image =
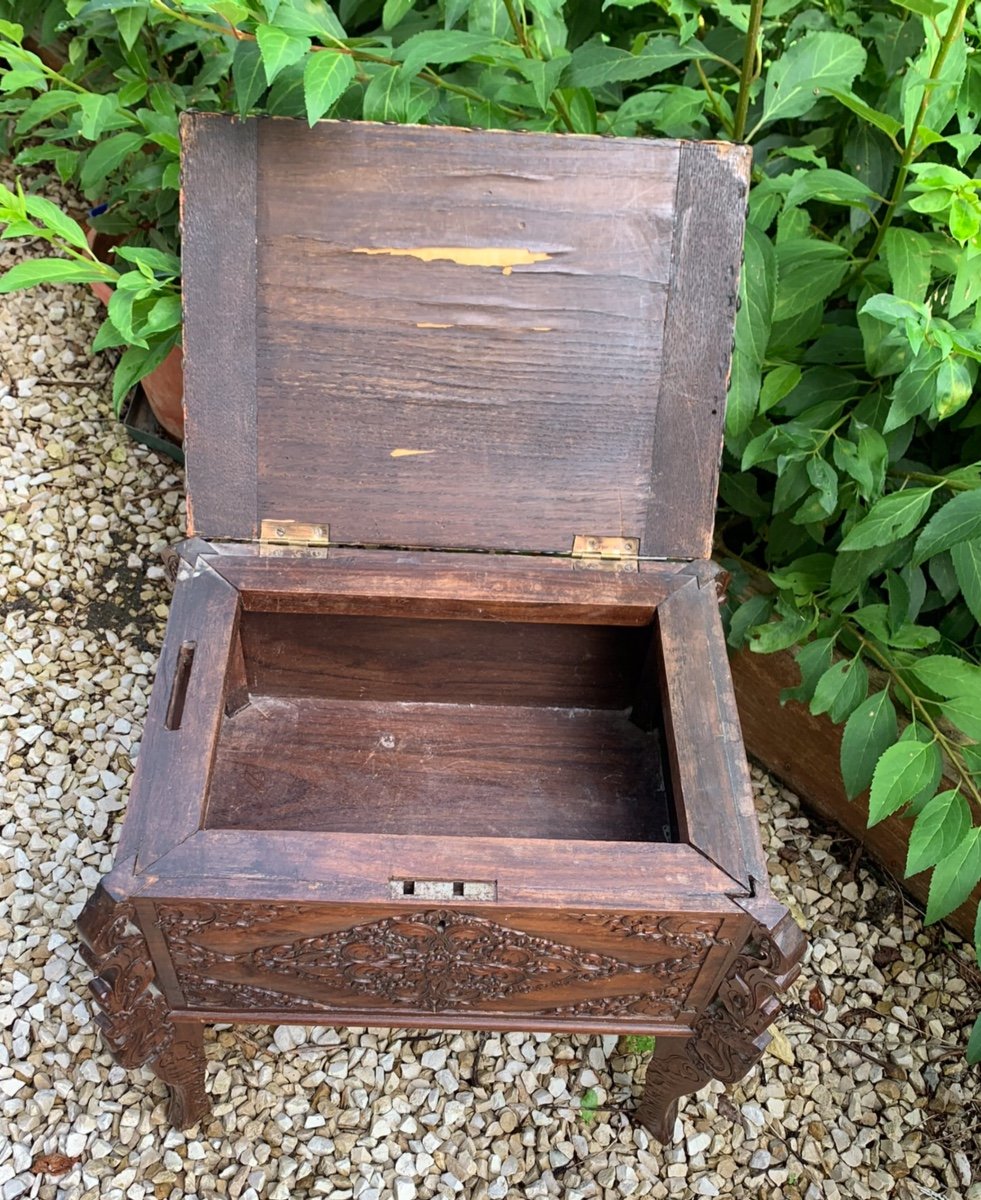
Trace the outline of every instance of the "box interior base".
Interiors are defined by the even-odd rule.
[[[248,682],[248,703],[223,718],[210,789],[205,825],[216,828],[662,842],[674,839],[670,799],[666,787],[651,628],[298,614],[244,614],[240,643]]]

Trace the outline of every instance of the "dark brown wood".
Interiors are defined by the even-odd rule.
[[[661,775],[657,736],[640,730],[619,710],[271,697],[261,697],[224,724],[211,784],[206,824],[212,828],[425,834],[434,827],[459,836],[545,838],[623,842],[671,840],[671,821]]]
[[[692,989],[711,958],[744,941],[749,922],[739,915],[659,916],[649,913],[628,915],[576,910],[562,912],[497,908],[491,913],[476,907],[406,904],[366,907],[183,901],[157,904],[155,917],[189,1009],[276,1003],[283,1014],[325,1012],[343,1021],[352,1008],[360,1013],[393,1012],[412,1022],[427,1013],[486,1022],[524,1012],[566,1021],[585,1018],[616,1019],[635,1026],[685,1018]]]
[[[139,875],[138,895],[148,897],[213,897],[217,887],[226,898],[380,903],[389,900],[392,879],[496,881],[498,903],[546,907],[588,906],[619,911],[640,909],[664,912],[732,911],[732,879],[692,847],[674,843],[571,841],[564,839],[489,838],[447,835],[443,830],[423,835],[227,830],[204,829],[181,842],[156,864],[153,876]]]
[[[298,123],[250,121],[232,126],[226,118],[198,113],[185,118],[186,209],[202,222],[224,227],[229,203],[213,198],[223,172],[214,165],[233,138],[243,145],[235,176],[254,167],[257,290],[229,291],[214,251],[194,228],[183,253],[195,285],[188,323],[201,322],[201,338],[188,341],[188,407],[226,440],[221,413],[231,405],[223,355],[214,354],[219,331],[255,320],[257,517],[323,523],[336,543],[568,552],[575,534],[636,536],[647,556],[689,558],[707,554],[732,322],[748,156],[742,148],[637,139],[622,140],[323,122],[311,130]],[[195,531],[209,537],[237,537],[252,509],[213,483],[226,478],[227,450],[213,464],[199,438],[197,472],[190,479]],[[239,364],[233,378],[253,394]],[[235,221],[234,245],[248,241]]]
[[[780,996],[796,978],[804,949],[803,935],[783,908],[768,898],[744,902],[744,906],[755,919],[741,953],[733,960],[713,1002],[695,1020],[691,1036],[684,1040],[676,1037],[659,1039],[647,1071],[644,1095],[636,1116],[660,1141],[670,1142],[680,1097],[702,1087],[714,1078],[730,1084],[743,1077],[760,1059],[771,1039],[766,1030],[780,1011]]]
[[[188,534],[250,539],[257,535],[256,357],[257,353],[256,294],[257,129],[255,123],[226,120],[207,123],[206,145],[197,145],[201,126],[194,114],[181,115],[182,158],[182,256],[183,354]]]
[[[185,119],[185,209],[192,537],[170,556],[176,590],[117,864],[79,919],[107,1041],[124,1065],[146,1064],[172,1088],[171,1119],[185,1125],[207,1113],[201,1027],[212,1020],[654,1033],[659,1039],[640,1117],[664,1137],[679,1096],[713,1076],[731,1081],[753,1064],[801,950],[799,936],[768,892],[719,623],[717,572],[704,560],[711,515],[747,153],[733,148],[327,123],[314,128],[195,115]],[[674,560],[584,561],[569,554],[594,538]],[[303,528],[319,545],[270,545]]]
[[[731,658],[732,678],[747,750],[767,771],[783,781],[810,809],[839,826],[864,846],[873,859],[880,863],[919,904],[926,905],[930,876],[928,872],[905,878],[911,821],[894,814],[868,828],[868,792],[850,801],[843,788],[840,767],[840,752],[843,729],[824,715],[816,716],[796,701],[780,702],[781,691],[798,686],[801,675],[791,653],[756,654],[744,649]],[[981,899],[980,883],[966,902],[944,920],[967,940],[973,940],[975,918]],[[939,787],[955,787],[957,781],[945,778]],[[981,812],[975,811],[975,821],[981,820]]]
[[[658,548],[646,552],[669,558],[708,558],[712,551],[714,516],[735,315],[738,296],[739,269],[751,160],[750,147],[723,143],[681,143],[675,207],[671,286],[663,342],[663,359],[652,458],[652,479],[647,524],[658,532],[649,542]]]
[[[131,807],[134,817],[125,823],[119,846],[120,857],[135,855],[144,869],[199,827],[207,793],[210,766],[217,740],[238,614],[238,594],[202,560],[196,568],[180,568],[132,788]],[[184,692],[179,729],[167,727],[175,685],[181,682],[179,667],[188,660],[183,647],[194,645],[193,661],[183,681]]]
[[[728,674],[726,649],[714,581],[701,586],[693,580],[691,586],[676,593],[658,609],[657,621],[661,659],[662,692],[669,761],[682,836],[749,892],[763,884],[767,876],[737,711]]]
[[[154,967],[131,904],[116,899],[101,885],[89,900],[78,921],[86,963],[95,974],[89,986],[99,1010],[97,1023],[116,1061],[125,1068],[147,1067],[170,1088],[168,1120],[177,1127],[193,1126],[211,1111],[204,1085],[205,1063],[201,1023],[174,1018],[160,992],[154,987]]]
[[[254,695],[407,702],[434,702],[444,705],[516,705],[538,708],[630,708],[653,627],[635,627],[456,620],[248,612],[243,615],[242,630],[249,689]]]
[[[660,600],[691,582],[675,565],[657,564],[642,572],[585,570],[568,558],[466,554],[461,555],[340,550],[301,555],[220,554],[208,557],[214,569],[241,593],[243,607],[249,611],[338,613],[392,616],[467,618],[513,622],[532,621],[585,624],[649,625]]]

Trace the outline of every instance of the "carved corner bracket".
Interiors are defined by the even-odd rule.
[[[781,995],[797,976],[807,941],[789,914],[774,902],[746,900],[742,905],[755,916],[754,924],[744,946],[731,963],[711,1005],[694,1022],[690,1038],[658,1040],[649,1068],[643,1097],[636,1115],[662,1142],[670,1138],[680,1097],[701,1088],[712,1078],[731,1084],[746,1075],[758,1063],[771,1039],[766,1030],[781,1010]]]
[[[156,986],[153,962],[130,903],[115,900],[101,883],[85,906],[76,923],[83,941],[82,956],[94,974],[89,986],[100,1010],[94,1018],[117,1064],[128,1069],[146,1066],[171,1088],[168,1119],[179,1128],[195,1124],[211,1110],[204,1086],[204,1058],[200,1038],[183,1024],[174,1021],[164,998]]]

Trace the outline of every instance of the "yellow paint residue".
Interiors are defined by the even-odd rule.
[[[361,248],[353,248],[353,254],[384,255],[415,258],[427,263],[438,260],[453,262],[458,265],[499,268],[504,275],[510,275],[514,266],[527,265],[549,260],[552,256],[545,252],[513,247],[425,247],[403,248]]]
[[[422,329],[447,329],[455,327],[451,324],[436,323],[426,322],[418,322],[415,327]]]
[[[403,449],[397,448],[390,453],[390,457],[395,458],[433,454],[435,450],[419,449]]]

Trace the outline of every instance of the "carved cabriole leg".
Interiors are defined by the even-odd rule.
[[[171,1088],[168,1118],[177,1127],[187,1127],[206,1117],[211,1106],[204,1088],[205,1065],[201,1024],[173,1018],[156,984],[153,964],[145,941],[136,924],[131,904],[116,900],[100,884],[77,921],[83,940],[82,954],[95,976],[89,985],[101,1011],[95,1019],[116,1062],[128,1069],[146,1066]]]
[[[744,905],[757,919],[746,943],[731,965],[710,1007],[695,1020],[691,1037],[658,1037],[647,1073],[643,1098],[634,1116],[661,1142],[670,1141],[680,1097],[700,1089],[713,1078],[729,1084],[741,1079],[758,1062],[771,1039],[766,1030],[780,1011],[779,994],[795,980],[805,945],[804,936],[787,912],[772,901],[746,901]]]

